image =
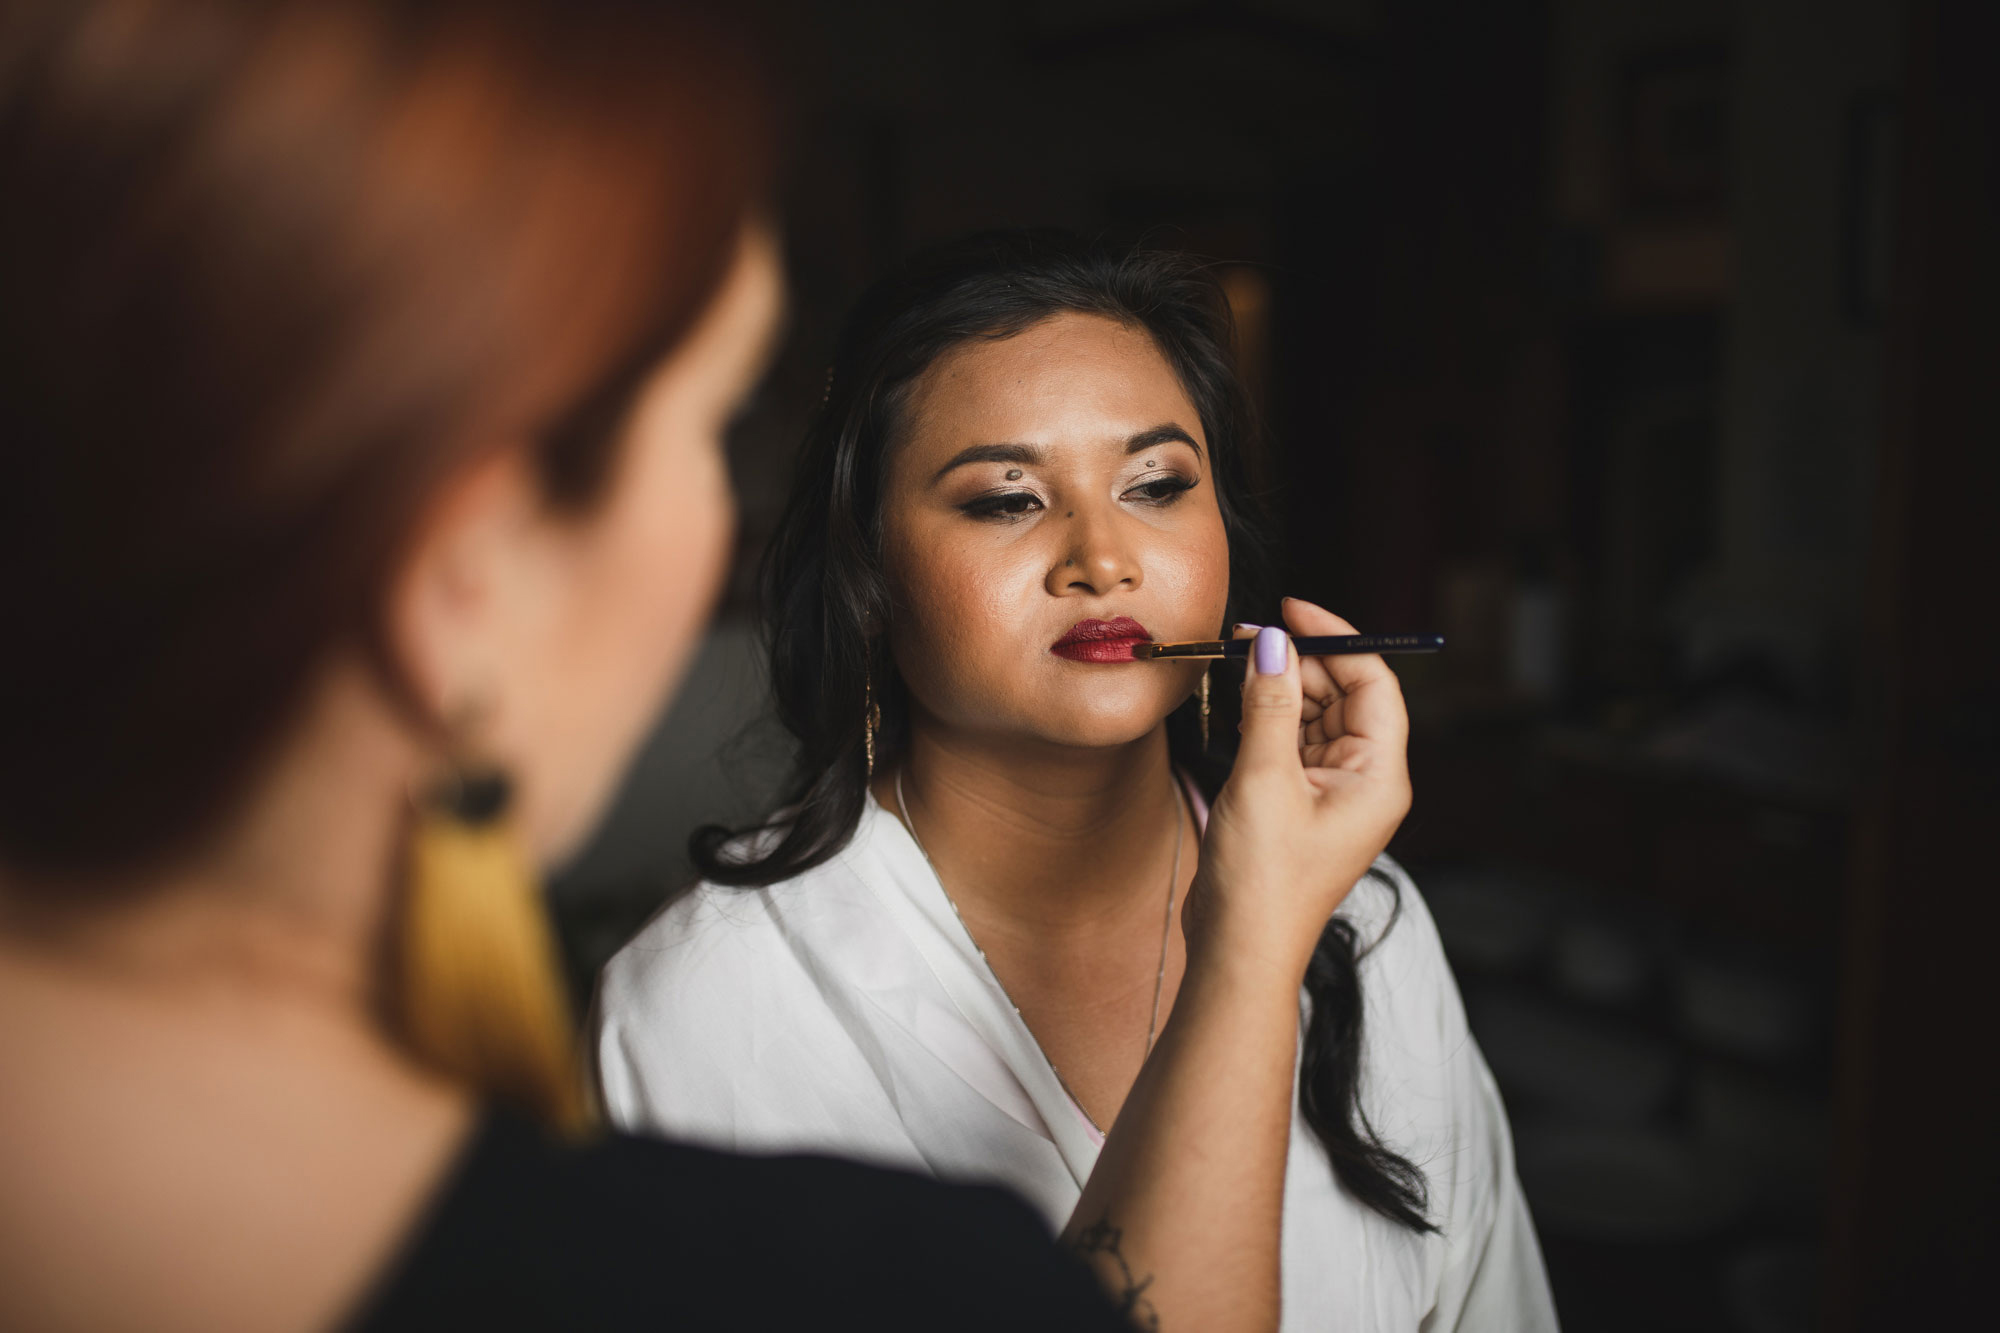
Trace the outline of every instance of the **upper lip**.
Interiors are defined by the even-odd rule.
[[[1118,616],[1109,620],[1085,619],[1072,626],[1052,647],[1081,642],[1131,639],[1151,641],[1152,635],[1143,625],[1130,617]]]

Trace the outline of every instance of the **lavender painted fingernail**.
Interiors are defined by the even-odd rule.
[[[1259,675],[1283,674],[1288,661],[1288,646],[1286,633],[1276,626],[1261,628],[1256,637],[1253,650],[1255,669]]]
[[[1259,631],[1264,627],[1260,625],[1246,622],[1240,622],[1232,625],[1232,635],[1244,630]]]

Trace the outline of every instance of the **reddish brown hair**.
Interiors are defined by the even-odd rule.
[[[34,875],[83,880],[168,859],[223,825],[303,705],[313,672],[339,641],[375,642],[386,580],[426,501],[477,450],[533,441],[555,500],[586,504],[604,478],[628,391],[704,306],[762,189],[769,133],[747,48],[712,19],[662,3],[338,0],[16,0],[0,20],[0,546],[7,648],[0,652],[0,865]]]

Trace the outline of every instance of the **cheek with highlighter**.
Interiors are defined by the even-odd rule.
[[[896,606],[891,645],[897,668],[918,706],[947,724],[975,727],[1003,726],[1032,713],[1033,701],[1025,669],[1035,656],[1028,598],[1048,599],[1040,584],[1047,565],[1033,550],[981,549],[952,541],[944,534],[908,534],[896,544],[891,557]]]

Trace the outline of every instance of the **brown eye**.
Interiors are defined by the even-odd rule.
[[[1126,495],[1142,502],[1162,506],[1171,504],[1197,485],[1197,481],[1191,478],[1168,474],[1147,481],[1132,488]]]
[[[1031,491],[1004,491],[980,496],[960,506],[961,512],[976,519],[1012,519],[1021,517],[1042,507],[1039,498]]]

